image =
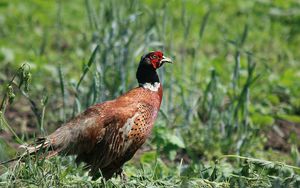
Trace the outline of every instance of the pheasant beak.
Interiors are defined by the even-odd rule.
[[[173,63],[173,62],[170,58],[163,56],[162,61],[161,59],[161,64],[166,63]]]

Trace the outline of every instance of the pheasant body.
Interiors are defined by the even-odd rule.
[[[91,174],[94,175],[98,173],[99,169],[101,169],[102,174],[107,180],[116,172],[120,170],[124,163],[130,159],[145,141],[149,135],[153,126],[155,120],[157,116],[161,101],[161,97],[162,89],[157,93],[140,87],[135,89],[134,89],[115,100],[103,103],[94,107],[98,110],[100,106],[101,113],[108,114],[110,117],[98,115],[98,123],[96,126],[104,125],[104,127],[100,127],[94,128],[95,124],[93,122],[91,130],[92,129],[102,130],[97,133],[93,131],[89,132],[86,137],[90,138],[93,137],[96,143],[91,143],[83,149],[80,149],[81,153],[75,153],[78,155],[77,160],[79,162],[84,161],[91,169]],[[93,107],[87,110],[94,111]],[[56,137],[55,132],[53,137]]]
[[[143,56],[140,61],[136,76],[139,83],[139,87],[133,89],[114,100],[104,102],[100,104],[93,105],[48,136],[40,139],[34,145],[26,146],[27,153],[34,154],[40,151],[48,150],[47,157],[51,157],[58,154],[72,155],[76,155],[76,161],[85,163],[87,168],[90,169],[90,174],[95,178],[99,177],[99,171],[105,179],[109,179],[116,173],[122,172],[122,167],[124,163],[132,158],[135,153],[142,145],[146,140],[150,134],[160,108],[163,94],[163,90],[156,72],[156,69],[160,67],[167,62],[171,63],[170,59],[163,56],[163,52],[158,51],[151,52]],[[9,161],[17,160],[17,158]]]

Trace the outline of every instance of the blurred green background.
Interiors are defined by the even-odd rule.
[[[1,104],[0,135],[0,161],[13,157],[18,143],[31,142],[38,136],[46,135],[61,126],[64,122],[93,104],[113,99],[137,85],[135,74],[140,57],[149,50],[162,50],[166,56],[173,57],[175,64],[165,66],[158,71],[164,87],[164,95],[161,110],[151,137],[131,162],[126,165],[125,170],[129,178],[127,182],[122,182],[117,178],[104,183],[108,187],[120,186],[189,187],[300,187],[299,167],[300,109],[300,2],[296,0],[256,0],[246,1],[232,0],[228,1],[216,0],[172,0],[168,1],[138,0],[91,0],[55,1],[33,0],[22,1],[14,0],[2,0],[0,4],[0,100]],[[13,168],[5,166],[1,167],[0,183],[18,186],[98,186],[101,181],[92,181],[82,168],[75,165],[72,157],[64,158],[57,157],[43,162],[31,160],[25,164],[18,164]]]

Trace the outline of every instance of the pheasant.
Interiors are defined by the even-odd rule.
[[[151,131],[159,111],[163,94],[163,89],[156,71],[160,67],[165,63],[172,63],[171,59],[164,56],[161,51],[155,51],[142,56],[136,74],[136,76],[139,86],[129,91],[116,99],[93,105],[48,136],[40,139],[34,145],[26,146],[27,153],[32,154],[40,153],[40,151],[47,151],[46,157],[51,157],[58,154],[69,155],[76,155],[76,163],[84,162],[89,170],[90,175],[95,179],[102,175],[105,179],[109,179],[115,174],[122,175],[122,167],[124,163],[131,159],[135,153],[147,139]]]

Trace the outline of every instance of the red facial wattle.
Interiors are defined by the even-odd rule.
[[[156,69],[160,67],[160,60],[158,59],[153,59],[152,58],[151,63],[155,70]]]
[[[151,53],[149,57],[152,65],[154,69],[155,69],[159,68],[161,64],[160,61],[161,61],[163,57],[163,53],[160,51],[155,51],[157,52],[153,52],[152,55]]]

